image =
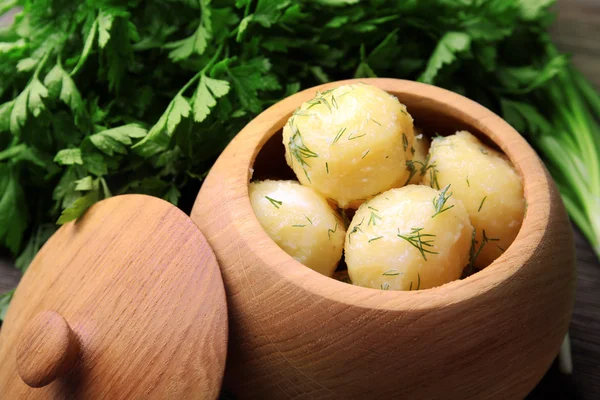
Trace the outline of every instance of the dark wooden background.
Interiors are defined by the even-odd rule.
[[[595,400],[600,399],[600,262],[595,256],[590,246],[578,231],[574,228],[577,250],[578,276],[575,306],[570,331],[574,371],[572,376],[567,376],[560,373],[556,364],[552,366],[542,381],[527,399],[576,399]],[[556,6],[557,18],[552,28],[553,38],[561,50],[572,54],[573,61],[578,67],[595,85],[600,91],[600,0],[560,0]],[[0,258],[0,294],[15,287],[21,274]],[[597,139],[600,140],[600,131]]]

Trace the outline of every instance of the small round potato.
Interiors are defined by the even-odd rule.
[[[419,184],[422,180],[423,177],[422,172],[424,172],[426,167],[426,159],[429,151],[430,141],[428,137],[424,136],[422,132],[419,128],[415,127],[415,139],[410,152],[414,154],[412,160],[406,160],[406,167],[409,172],[409,180],[407,184]]]
[[[346,235],[345,247],[346,261],[350,278],[354,285],[386,290],[415,290],[435,287],[460,278],[463,269],[468,264],[473,230],[466,211],[461,202],[452,197],[450,187],[441,192],[423,185],[410,185],[382,193],[360,206],[352,220]]]
[[[430,169],[423,179],[423,184],[435,187],[443,187],[450,184],[455,197],[462,201],[470,217],[471,222],[476,231],[476,242],[474,248],[475,261],[474,266],[480,269],[487,266],[503,253],[514,240],[522,224],[525,207],[523,188],[521,179],[505,156],[483,144],[469,132],[462,131],[450,136],[434,138],[430,148]]]
[[[286,159],[302,184],[312,187],[326,197],[334,200],[342,208],[355,208],[369,198],[388,189],[405,185],[410,172],[405,168],[405,161],[412,159],[411,149],[414,139],[413,120],[401,103],[395,97],[376,87],[364,84],[354,84],[339,87],[316,95],[314,99],[303,104],[291,117],[283,130],[283,142],[286,152]]]
[[[250,200],[254,211],[263,228],[276,243],[280,247],[296,260],[308,267],[324,275],[331,277],[342,255],[345,232],[343,221],[322,196],[309,187],[301,186],[298,182],[290,181],[275,181],[268,180],[250,183],[249,190]]]

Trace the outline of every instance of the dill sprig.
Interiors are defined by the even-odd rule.
[[[485,246],[490,242],[496,242],[500,240],[499,238],[488,238],[486,234],[485,229],[482,230],[482,241],[477,250],[475,250],[476,246],[478,243],[476,239],[476,234],[475,229],[473,229],[471,249],[470,252],[470,258],[469,267],[472,269],[474,265],[477,258]]]
[[[479,206],[478,211],[479,212],[480,212],[486,199],[487,199],[487,196],[484,196]]]
[[[419,272],[418,274],[418,281],[417,286],[415,290],[419,290],[420,288],[421,280]],[[413,281],[411,281],[409,289],[409,291],[412,291]]]
[[[330,112],[332,112],[332,108],[328,101],[327,100],[324,95],[330,92],[325,92],[321,93],[317,93],[316,97],[306,103],[310,104],[307,108],[307,110],[317,105],[322,104],[326,106]]]
[[[282,204],[283,204],[282,201],[279,201],[268,196],[265,196],[265,197],[275,208],[279,209]]]
[[[396,269],[391,269],[386,271],[381,275],[386,276],[396,276],[402,274]]]
[[[306,159],[311,158],[316,158],[320,156],[311,150],[304,144],[302,136],[300,130],[296,127],[296,131],[291,137],[289,141],[289,150],[291,154],[300,164],[303,169],[306,176],[309,182],[312,183],[310,178],[307,172],[306,167],[311,167],[306,161]]]
[[[371,243],[372,242],[380,239],[384,237],[383,236],[379,236],[368,240],[368,243]]]
[[[351,241],[352,235],[359,231],[364,233],[360,227],[364,221],[364,216],[360,223],[354,226],[352,230],[348,235],[349,244]]]
[[[437,235],[431,234],[422,233],[423,228],[411,228],[411,232],[406,235],[402,235],[398,228],[398,234],[397,236],[405,240],[413,246],[418,249],[425,261],[427,261],[426,254],[440,254],[431,250],[433,247],[433,239]]]
[[[450,205],[449,207],[445,207],[446,203],[453,193],[446,194],[451,184],[449,184],[442,190],[437,198],[435,196],[432,200],[435,212],[431,217],[432,218],[454,207],[454,205]]]
[[[332,229],[328,229],[328,237],[330,240],[332,232],[333,233],[336,233],[338,228],[338,223],[337,220],[335,226],[333,230]]]

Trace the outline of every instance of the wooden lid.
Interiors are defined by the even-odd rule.
[[[228,334],[226,301],[221,275],[214,253],[197,227],[183,212],[163,200],[143,195],[126,195],[111,198],[94,205],[78,221],[64,225],[42,248],[25,274],[15,294],[0,333],[0,397],[8,399],[35,398],[111,398],[217,399],[225,367]]]

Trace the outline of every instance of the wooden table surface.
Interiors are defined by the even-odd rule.
[[[577,251],[578,271],[576,301],[570,331],[574,371],[572,376],[565,376],[558,371],[558,366],[554,364],[542,381],[528,398],[533,399],[600,399],[600,262],[595,256],[590,246],[579,232],[575,228],[575,236]],[[600,91],[600,0],[560,0],[556,6],[558,13],[557,18],[552,28],[552,35],[558,47],[563,51],[572,54],[573,62],[595,85]],[[15,287],[21,274],[0,258],[0,294]]]

